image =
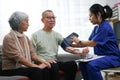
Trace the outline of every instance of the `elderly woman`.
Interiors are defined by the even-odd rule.
[[[58,80],[58,79],[54,79],[50,77],[51,72],[55,74],[52,75],[56,75],[56,78],[57,78],[58,75],[54,72],[52,68],[55,68],[55,64],[53,65],[50,64],[36,55],[36,53],[32,46],[30,41],[27,36],[22,32],[27,31],[29,25],[28,20],[28,15],[23,12],[14,12],[9,19],[9,23],[12,30],[4,37],[2,51],[2,73],[1,71],[0,75],[5,76],[19,75],[26,76],[30,78],[30,80]],[[32,63],[32,61],[34,61],[39,64],[36,64]]]

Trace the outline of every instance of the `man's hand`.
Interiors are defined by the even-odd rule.
[[[75,54],[81,54],[82,53],[81,50],[77,49],[73,49],[72,53]]]
[[[85,47],[82,51],[82,54],[88,54],[89,52],[89,50],[87,46],[86,49]]]
[[[54,60],[49,60],[46,62],[53,63],[58,63]]]
[[[83,50],[75,49],[74,48],[73,53],[76,54],[81,54],[79,55],[86,54],[84,55],[88,54],[89,50],[87,47],[85,48],[81,49]]]

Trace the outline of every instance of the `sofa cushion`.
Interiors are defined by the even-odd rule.
[[[0,76],[0,80],[30,80],[30,79],[24,76],[19,76],[15,75],[17,76]]]
[[[2,65],[1,54],[0,57],[0,68],[2,71]]]

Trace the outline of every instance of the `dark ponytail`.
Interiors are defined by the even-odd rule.
[[[102,20],[105,20],[107,18],[111,18],[112,16],[112,9],[107,5],[103,7],[103,6],[99,4],[95,4],[91,6],[89,10],[91,11],[89,12],[93,12],[91,13],[95,14],[96,18],[99,11],[101,14]]]
[[[112,10],[107,4],[105,7],[104,5],[104,9],[106,17],[107,18],[111,18],[112,16]]]

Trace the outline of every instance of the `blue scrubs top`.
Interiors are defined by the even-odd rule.
[[[89,40],[95,40],[93,41],[97,42],[96,46],[94,46],[94,53],[98,55],[115,55],[120,57],[120,49],[119,51],[117,40],[114,32],[111,26],[108,21],[103,21],[99,26],[95,26],[95,27],[92,32],[89,38]]]

